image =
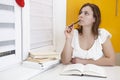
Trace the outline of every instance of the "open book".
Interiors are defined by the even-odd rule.
[[[88,64],[84,65],[79,63],[77,64],[70,64],[66,66],[60,74],[63,75],[70,75],[83,76],[92,76],[97,77],[106,78],[106,76],[107,78],[106,73],[103,67],[98,66],[93,64]]]

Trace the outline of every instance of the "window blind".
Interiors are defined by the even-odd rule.
[[[0,57],[3,56],[13,54],[15,54],[15,19],[14,10],[14,6],[12,1],[10,2],[6,2],[6,5],[4,1],[0,1]]]
[[[10,67],[14,65],[12,64],[16,64],[20,62],[21,62],[21,8],[16,4],[15,0],[0,0],[0,71],[5,70],[5,69]]]
[[[31,0],[30,3],[30,49],[34,49],[46,46],[53,45],[53,1],[51,0]]]

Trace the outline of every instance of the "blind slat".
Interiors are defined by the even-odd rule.
[[[0,53],[1,51],[3,56],[4,54],[5,53],[9,51],[14,50],[15,50],[15,13],[14,9],[15,5],[14,7],[15,3],[15,1],[13,0],[0,0]]]
[[[0,23],[14,23],[15,21],[15,17],[14,12],[10,11],[2,10],[0,10]]]
[[[11,5],[13,5],[14,7],[15,1],[13,0],[0,0],[0,4]]]
[[[11,40],[15,40],[15,27],[13,23],[0,23],[0,35],[1,33],[0,37],[0,41],[6,41]],[[3,35],[4,33],[4,37]]]
[[[0,42],[0,52],[4,52],[8,51],[15,50],[15,41],[13,40],[9,41],[6,41]]]

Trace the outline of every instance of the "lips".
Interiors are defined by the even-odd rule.
[[[80,23],[84,21],[82,20],[79,21]]]
[[[80,25],[82,25],[84,21],[80,19],[81,20],[77,23]]]

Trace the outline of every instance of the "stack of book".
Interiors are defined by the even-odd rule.
[[[37,53],[30,52],[28,57],[25,61],[24,60],[22,65],[26,67],[37,69],[42,70],[46,70],[56,66],[56,65],[60,63],[60,55],[59,57],[60,54],[56,52],[51,52]]]

